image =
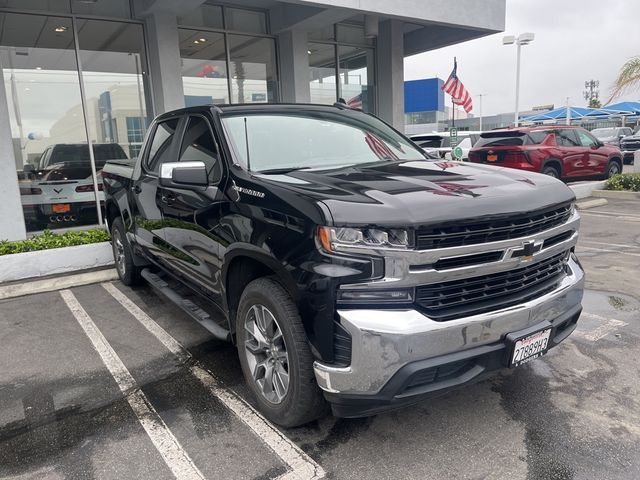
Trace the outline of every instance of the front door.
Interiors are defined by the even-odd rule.
[[[590,170],[589,175],[599,175],[604,174],[608,163],[608,155],[606,154],[599,141],[587,131],[579,129],[580,130],[576,130],[577,135],[582,146],[585,148],[588,159],[588,163]]]
[[[136,241],[147,257],[162,264],[166,256],[162,231],[162,213],[160,209],[158,179],[160,164],[169,161],[174,157],[177,146],[175,141],[181,117],[178,116],[158,123],[153,127],[150,138],[145,149],[141,154],[140,169],[135,172],[129,204],[132,206],[131,219],[124,219],[127,224],[132,221],[135,229]]]
[[[555,134],[556,143],[561,153],[562,169],[562,177],[579,177],[591,174],[587,165],[588,159],[585,147],[581,145],[575,133],[574,129],[556,129]]]
[[[221,272],[220,239],[214,232],[219,222],[220,214],[220,204],[224,190],[220,184],[224,170],[218,147],[210,125],[209,119],[201,115],[191,115],[186,118],[186,123],[177,154],[178,162],[204,162],[207,168],[209,186],[195,189],[172,187],[160,187],[161,208],[163,217],[163,235],[171,255],[169,259],[169,269],[197,288],[205,290],[210,298],[220,304],[220,276]]]

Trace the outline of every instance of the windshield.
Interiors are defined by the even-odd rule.
[[[371,116],[355,112],[341,112],[308,111],[299,113],[265,113],[225,116],[222,120],[227,138],[239,162],[248,169],[256,172],[281,169],[318,169],[386,161],[409,160],[425,160],[425,155],[387,125]]]
[[[612,128],[598,128],[600,129],[595,129],[590,132],[597,138],[609,138],[614,137],[618,134],[617,133],[616,129]]]

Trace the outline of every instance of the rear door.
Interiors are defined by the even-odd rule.
[[[581,144],[585,150],[585,153],[587,157],[587,163],[589,172],[588,175],[597,175],[605,173],[609,158],[605,148],[602,147],[600,142],[586,130],[580,129],[576,129],[576,133]]]
[[[176,139],[182,117],[178,116],[159,122],[154,126],[144,150],[141,154],[141,158],[139,170],[135,172],[130,195],[129,204],[132,209],[131,216],[134,218],[124,219],[126,228],[133,223],[137,243],[147,256],[160,263],[165,263],[168,256],[166,245],[163,236],[162,213],[160,209],[159,172],[161,164],[176,158],[178,148]]]
[[[203,115],[194,114],[187,117],[177,152],[178,162],[204,162],[207,168],[209,186],[195,190],[175,187],[160,187],[160,207],[163,216],[164,236],[170,255],[168,262],[170,268],[173,272],[200,289],[204,289],[212,299],[220,304],[220,275],[221,271],[220,238],[213,233],[220,220],[220,202],[223,197],[224,188],[221,184],[224,170],[219,148],[208,118]]]
[[[592,170],[588,163],[588,158],[587,149],[581,145],[575,133],[575,130],[570,128],[563,128],[555,131],[555,138],[562,164],[563,172],[563,177],[578,177],[592,174]]]

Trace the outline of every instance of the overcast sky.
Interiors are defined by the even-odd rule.
[[[565,105],[567,95],[572,105],[582,106],[586,104],[583,95],[585,81],[591,79],[600,80],[600,96],[604,103],[608,98],[613,81],[621,65],[631,57],[640,54],[640,0],[507,0],[505,32],[410,57],[405,60],[405,80],[411,80],[437,76],[445,80],[451,72],[454,55],[458,61],[458,75],[474,98],[474,114],[478,115],[478,93],[487,94],[483,99],[483,115],[514,112],[516,46],[502,46],[502,35],[534,32],[536,37],[534,43],[522,47],[520,110],[528,110],[533,106],[545,104]],[[640,90],[622,96],[619,100],[640,100]],[[446,95],[445,102],[450,102],[450,97]]]

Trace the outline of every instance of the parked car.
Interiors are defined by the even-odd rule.
[[[591,134],[595,136],[597,139],[606,144],[613,145],[620,148],[620,141],[625,137],[633,134],[633,130],[628,127],[609,127],[607,128],[599,128],[591,130]]]
[[[445,159],[452,160],[452,149],[450,132],[435,132],[430,134],[425,134],[411,135],[410,138],[425,151]],[[463,156],[462,160],[468,160],[468,152],[473,145],[478,139],[481,132],[469,131],[458,131],[458,143],[463,149]]]
[[[85,223],[97,220],[96,202],[88,148],[88,144],[56,144],[46,148],[35,164],[25,166],[20,185],[22,203],[26,221],[32,229],[43,228],[49,224],[70,225],[77,223]],[[119,143],[93,144],[94,156],[98,178],[99,199],[103,205],[101,170],[107,160],[128,159]]]
[[[527,172],[459,162],[431,161],[410,140],[375,117],[345,106],[254,104],[192,107],[163,114],[154,120],[136,165],[110,161],[103,170],[106,212],[118,275],[127,286],[144,279],[218,338],[235,342],[244,377],[262,415],[282,426],[300,425],[323,415],[326,401],[338,417],[358,417],[402,406],[480,379],[489,372],[526,363],[559,344],[575,329],[581,310],[584,274],[575,255],[579,222],[572,191],[554,178]],[[186,287],[200,296],[196,301],[185,299],[180,290]]]
[[[539,126],[496,130],[483,133],[469,154],[469,161],[476,163],[481,163],[541,173],[565,180],[573,180],[595,178],[607,178],[622,171],[622,154],[618,148],[601,142],[583,128],[570,126]]]
[[[629,136],[623,138],[620,142],[620,149],[623,155],[623,160],[625,164],[634,164],[634,155],[637,150],[640,150],[640,133],[636,133],[636,134]]]

